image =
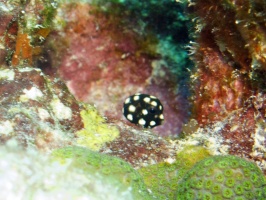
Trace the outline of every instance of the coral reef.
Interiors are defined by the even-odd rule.
[[[228,147],[227,153],[253,159],[259,165],[266,169],[265,160],[265,149],[264,145],[266,141],[265,132],[261,127],[265,127],[265,82],[262,77],[265,77],[266,61],[265,43],[266,39],[265,28],[266,19],[265,14],[265,9],[266,3],[263,1],[253,1],[249,0],[239,1],[224,1],[200,0],[195,2],[189,1],[189,8],[193,16],[195,23],[195,31],[193,34],[196,38],[191,47],[192,58],[196,65],[195,73],[191,75],[195,89],[193,117],[196,119],[200,128],[205,128],[201,132],[209,133],[211,129],[218,134],[222,135],[224,145]]]
[[[190,170],[186,174],[181,181],[178,187],[177,192],[177,196],[175,197],[177,200],[204,199],[254,199],[261,200],[265,199],[265,195],[264,191],[266,180],[261,171],[255,164],[234,156],[214,156],[205,159],[199,162]]]
[[[115,138],[120,133],[114,127],[103,124],[104,120],[95,110],[92,106],[85,106],[80,103],[71,95],[63,82],[58,77],[53,69],[53,61],[49,60],[49,53],[45,53],[47,49],[43,46],[54,25],[54,17],[58,6],[56,1],[27,1],[23,2],[15,1],[7,1],[0,4],[0,8],[5,11],[1,16],[5,30],[1,30],[2,35],[1,46],[5,47],[4,57],[0,66],[0,74],[1,82],[0,86],[1,108],[0,138],[2,143],[12,138],[16,138],[23,146],[27,147],[31,146],[41,150],[48,151],[52,149],[72,144],[84,145],[94,149],[100,148],[100,145]],[[102,137],[95,137],[99,133]],[[41,60],[48,58],[47,62]],[[43,58],[44,54],[48,57]]]
[[[63,82],[58,79],[54,79],[42,73],[41,69],[30,67],[17,66],[16,68],[10,69],[4,67],[0,67],[0,78],[1,82],[0,87],[1,106],[0,127],[0,138],[1,142],[5,142],[11,138],[15,138],[26,147],[32,146],[45,151],[71,144],[75,145],[85,146],[98,151],[102,145],[115,139],[119,134],[118,128],[114,127],[111,123],[106,124],[104,119],[96,110],[93,106],[80,104],[69,92]]]
[[[111,177],[118,181],[127,188],[132,188],[133,199],[152,199],[141,177],[138,172],[133,169],[131,165],[119,158],[106,155],[91,151],[85,148],[77,147],[65,147],[67,148],[59,149],[55,150],[52,154],[54,158],[62,162],[67,162],[68,159],[73,159],[73,165],[76,167],[81,169],[90,174],[98,173],[103,174],[107,177]]]
[[[193,199],[190,195],[195,195],[199,198],[264,199],[266,194],[265,179],[262,173],[254,164],[240,158],[231,156],[208,156],[233,154],[256,162],[257,166],[266,172],[265,121],[265,113],[266,85],[264,80],[266,67],[265,1],[255,0],[234,1],[230,0],[177,0],[188,3],[180,4],[174,1],[164,0],[159,1],[101,0],[83,1],[8,0],[0,2],[0,132],[1,152],[0,171],[3,175],[2,186],[8,193],[10,199],[14,199],[14,193],[24,198],[47,199],[73,199],[77,198],[90,199]],[[123,102],[129,96],[138,92],[153,95],[159,98],[164,108],[164,124],[152,129],[144,129],[139,126],[130,124],[122,115]],[[190,48],[191,57],[196,66],[193,71],[184,46],[188,40],[189,31],[192,40]],[[48,153],[52,152],[53,158],[61,163],[51,161],[43,152]],[[21,147],[14,148],[9,145],[15,140]],[[192,88],[194,92],[191,98],[192,112],[188,100]],[[186,5],[190,16],[183,13]],[[189,29],[193,21],[195,30]],[[189,74],[192,81],[188,85]]]
[[[55,66],[62,61],[59,52],[66,53],[68,44],[67,37],[63,37],[66,33],[74,31],[74,29],[69,30],[70,25],[75,27],[75,20],[71,20],[72,15],[76,8],[80,8],[78,19],[85,18],[79,22],[86,24],[90,5],[82,3],[73,4],[64,3],[56,5],[56,10],[51,8],[51,12],[47,1],[38,1],[16,2],[7,1],[0,4],[3,10],[1,32],[2,36],[1,47],[5,48],[2,59],[1,72],[1,121],[0,125],[1,140],[3,144],[11,138],[15,138],[26,148],[32,147],[48,152],[55,148],[71,145],[85,146],[89,148],[121,157],[136,167],[142,166],[162,161],[174,153],[168,142],[159,137],[152,135],[150,131],[144,131],[138,127],[133,129],[114,117],[104,118],[91,106],[85,106],[77,102],[57,76],[54,70]],[[127,61],[135,63],[132,69],[136,66],[142,66],[136,72],[141,71],[144,66],[140,63],[151,63],[150,56],[154,59],[153,50],[148,48],[153,42],[154,38],[152,34],[143,39],[140,34],[132,32],[126,37],[133,40],[134,58]],[[155,68],[154,73],[161,76],[158,84],[164,84],[161,80],[166,72],[159,69],[163,62],[156,60],[148,69]],[[90,10],[96,13],[89,15],[95,23],[98,19],[109,23],[108,16],[101,12]],[[120,27],[116,22],[113,26],[110,20],[109,26],[105,27],[103,35],[108,38],[110,31]],[[105,109],[107,104],[113,110],[112,101],[103,99],[105,106],[100,108]],[[170,119],[167,126],[171,124],[171,120],[181,125],[179,119],[168,115]],[[80,41],[76,38],[84,38],[80,35],[83,25],[78,31],[74,41]],[[121,51],[115,51],[117,60],[121,61]],[[135,74],[133,79],[128,82],[133,82],[142,76]],[[48,21],[46,21],[46,11],[51,14]],[[121,100],[129,92],[121,92]],[[146,76],[140,82],[145,82],[150,78]],[[95,27],[86,27],[93,33]],[[115,109],[115,113],[121,115],[120,109]],[[104,38],[99,38],[98,42],[105,42]],[[58,39],[59,43],[54,42],[59,36],[64,39]],[[165,87],[170,84],[175,88],[175,84],[168,82]],[[94,87],[93,92],[102,91]],[[163,99],[174,98],[166,95]],[[176,102],[168,103],[176,107]],[[93,103],[100,102],[96,97]],[[17,20],[17,16],[25,16]],[[82,24],[77,23],[76,29]],[[128,81],[123,75],[123,81]],[[34,15],[39,19],[32,19]],[[185,105],[179,107],[184,110]],[[169,113],[173,110],[168,107]],[[40,9],[36,8],[38,2]],[[116,129],[112,124],[118,125]],[[115,80],[110,76],[110,81]],[[115,99],[115,94],[110,96]],[[110,34],[113,38],[116,34]],[[81,89],[86,87],[79,85]],[[64,18],[67,14],[71,16]],[[179,97],[173,101],[178,101]],[[182,112],[177,115],[182,116]],[[71,8],[72,4],[76,7]],[[37,42],[38,38],[42,41]],[[116,38],[117,43],[119,38]]]
[[[109,177],[101,173],[89,173],[89,171],[83,171],[72,166],[72,161],[70,160],[64,164],[53,161],[47,156],[33,150],[24,151],[22,148],[18,147],[16,141],[12,140],[7,143],[7,146],[0,146],[0,156],[1,160],[0,165],[0,171],[1,179],[0,184],[2,189],[1,192],[3,198],[8,200],[15,199],[49,199],[53,200],[60,199],[73,200],[73,199],[96,200],[113,200],[117,199],[126,200],[134,200],[131,188],[127,187],[119,181]]]

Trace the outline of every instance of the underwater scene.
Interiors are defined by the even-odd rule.
[[[266,10],[266,0],[56,0],[0,0],[0,165],[0,200],[221,200],[266,200]]]

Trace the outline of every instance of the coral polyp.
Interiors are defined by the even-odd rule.
[[[261,171],[255,164],[243,159],[233,156],[213,156],[205,159],[199,162],[188,171],[183,178],[180,183],[177,190],[176,200],[183,200],[206,199],[229,199],[233,200],[237,199],[254,200],[262,200],[266,197],[264,192],[265,188],[266,180]]]
[[[67,148],[58,149],[53,152],[53,156],[55,159],[64,163],[68,161],[68,159],[72,160],[73,166],[79,169],[82,169],[85,173],[100,174],[113,179],[119,182],[127,188],[131,188],[134,199],[148,200],[152,198],[147,190],[145,185],[140,175],[131,165],[119,158],[98,153],[98,152],[91,151],[85,148],[75,147],[65,147]]]

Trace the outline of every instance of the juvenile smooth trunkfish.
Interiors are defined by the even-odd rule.
[[[126,99],[124,103],[123,109],[123,113],[127,120],[128,120],[132,123],[140,125],[144,127],[145,128],[152,128],[156,126],[161,125],[164,119],[163,112],[163,106],[158,98],[154,96],[146,94],[142,94],[138,93],[136,94],[131,96]]]

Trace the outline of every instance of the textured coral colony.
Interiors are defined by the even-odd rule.
[[[132,200],[220,200],[224,199],[239,200],[266,200],[266,82],[266,0],[108,0],[0,0],[0,151],[0,174],[1,198],[9,200],[45,199]]]

